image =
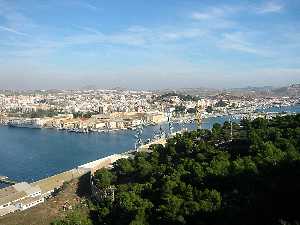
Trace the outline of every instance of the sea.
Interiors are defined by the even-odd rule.
[[[88,162],[96,160],[115,153],[121,153],[133,149],[135,145],[137,131],[133,130],[127,130],[104,133],[91,133],[87,134],[73,133],[51,129],[41,129],[17,128],[2,126],[0,129],[0,176],[6,176],[18,182],[24,181],[31,182],[71,169]],[[169,133],[169,127],[167,123],[159,125],[145,127],[142,132],[141,137],[144,141],[157,135],[162,130]],[[222,124],[230,118],[227,116],[223,116],[204,119],[201,127],[205,129],[211,129],[214,123],[218,123]],[[192,130],[197,128],[194,122],[190,123],[173,123],[173,132],[183,129]],[[278,112],[286,111],[287,112],[295,112],[300,113],[300,105],[297,106],[277,108],[268,108],[267,111]],[[0,188],[6,185],[0,184]]]

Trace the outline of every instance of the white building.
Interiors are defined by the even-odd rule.
[[[40,203],[44,202],[44,197],[42,197],[42,195],[40,187],[36,186],[32,186],[26,182],[22,182],[2,189],[0,189],[0,216],[3,216],[9,213],[11,213],[19,210],[22,211],[26,209],[30,208]]]

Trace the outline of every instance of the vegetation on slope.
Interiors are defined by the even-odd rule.
[[[168,140],[166,146],[158,145],[151,146],[153,153],[138,153],[133,159],[122,159],[116,162],[112,170],[101,169],[95,175],[95,181],[99,188],[105,192],[111,187],[115,187],[115,197],[104,196],[102,201],[98,203],[97,209],[92,212],[93,224],[129,224],[133,225],[142,224],[164,225],[199,224],[245,224],[300,224],[300,214],[297,206],[300,201],[300,114],[293,116],[278,117],[272,120],[258,119],[251,121],[242,121],[241,126],[233,123],[233,136],[231,140],[230,123],[222,125],[215,124],[212,130],[200,130],[184,133]],[[75,224],[65,220],[59,224]],[[83,222],[77,224],[89,224]]]

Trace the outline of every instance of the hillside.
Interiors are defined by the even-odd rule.
[[[170,93],[175,93],[185,95],[197,96],[201,97],[212,96],[220,94],[228,94],[234,96],[286,96],[295,97],[300,96],[300,84],[292,84],[288,86],[278,87],[267,86],[259,87],[255,87],[233,88],[222,89],[202,88],[187,88],[167,90],[160,91],[159,93],[163,94]]]
[[[91,212],[92,219],[86,219],[81,224],[193,224],[226,224],[230,225],[237,224],[300,224],[300,215],[297,206],[300,201],[299,193],[300,189],[300,114],[293,116],[279,117],[269,121],[264,119],[257,119],[251,122],[244,120],[240,126],[234,123],[232,141],[230,135],[230,124],[226,123],[222,126],[216,124],[212,131],[202,130],[188,132],[170,139],[165,147],[158,145],[152,146],[153,153],[140,153],[131,159],[123,159],[118,161],[112,170],[103,169],[97,172],[94,179],[101,193],[102,199]],[[75,224],[80,223],[73,216],[54,224]],[[113,197],[111,190],[115,189]]]
[[[291,85],[287,87],[277,88],[279,89],[274,89],[272,90],[274,94],[288,96],[300,96],[300,84],[293,84],[295,85]]]

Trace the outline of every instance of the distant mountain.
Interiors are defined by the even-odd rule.
[[[170,89],[165,89],[158,92],[162,94],[171,93],[175,93],[187,95],[196,96],[200,96],[202,97],[214,95],[218,94],[222,92],[222,90],[218,89],[208,88],[201,87],[197,88],[188,88]]]
[[[96,90],[97,88],[97,86],[95,85],[86,85],[80,88],[82,90]]]
[[[277,95],[281,95],[282,97],[282,95],[293,96],[300,96],[300,84],[295,84],[291,85],[287,87],[283,87],[275,89],[272,90],[273,93]]]
[[[284,87],[279,87],[281,88],[269,86],[255,87],[250,86],[241,88],[220,89],[206,88],[201,87],[199,88],[190,88],[172,89],[168,89],[162,90],[158,93],[171,93],[186,94],[194,96],[204,96],[202,97],[220,94],[224,94],[236,96],[246,96],[244,95],[251,96],[300,96],[300,84],[292,84],[292,85]]]
[[[273,87],[271,86],[266,86],[258,87],[246,86],[248,87],[240,88],[232,88],[227,90],[236,91],[269,91],[273,89]]]
[[[231,94],[248,94],[262,96],[266,95],[269,96],[300,96],[300,84],[293,84],[289,86],[279,87],[266,86],[260,87],[251,87],[239,88],[235,88],[227,90],[231,92]]]

